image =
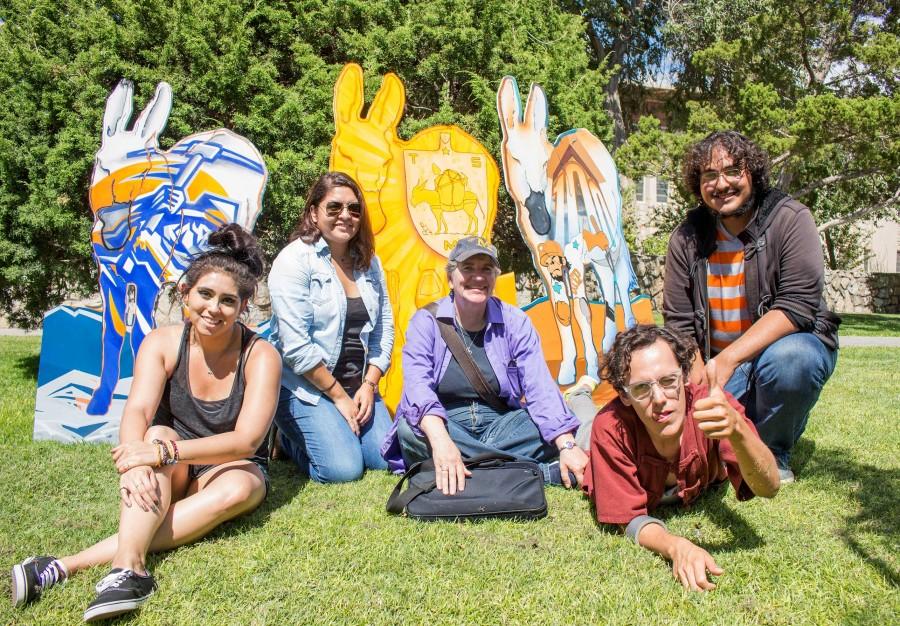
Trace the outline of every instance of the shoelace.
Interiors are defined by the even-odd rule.
[[[106,576],[100,581],[99,581],[95,587],[96,592],[99,594],[111,587],[117,587],[122,584],[125,580],[133,574],[132,570],[125,569],[119,572],[111,573]]]
[[[55,560],[49,563],[39,575],[39,583],[42,589],[45,589],[65,579],[65,577],[60,567]]]

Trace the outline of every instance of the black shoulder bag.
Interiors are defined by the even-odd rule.
[[[433,460],[429,459],[413,465],[399,481],[388,500],[387,511],[393,514],[401,514],[423,521],[462,521],[492,518],[501,518],[525,520],[542,518],[548,515],[542,476],[537,464],[529,461],[517,461],[511,455],[493,455],[483,455],[464,460],[464,464],[473,474],[466,479],[464,490],[451,496],[445,495],[437,489]],[[405,481],[408,481],[407,489],[401,493]]]
[[[446,520],[459,521],[491,518],[538,519],[546,516],[547,510],[543,480],[539,466],[533,462],[516,460],[512,455],[498,454],[486,454],[463,460],[472,475],[465,480],[465,490],[449,496],[436,489],[435,469],[432,458],[411,466],[395,488],[387,503],[387,512],[394,514],[401,514],[424,521]],[[436,316],[436,302],[422,307],[435,317],[443,339],[480,398],[497,411],[506,412],[511,408],[491,389],[451,323]],[[408,480],[407,489],[401,493],[403,486]]]

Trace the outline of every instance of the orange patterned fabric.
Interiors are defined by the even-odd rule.
[[[709,257],[709,268],[707,274],[712,352],[719,353],[745,332],[752,325],[745,294],[744,269],[744,245],[738,238],[733,236],[719,223],[717,227],[715,252]]]

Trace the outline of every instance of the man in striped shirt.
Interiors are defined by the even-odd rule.
[[[663,308],[666,324],[695,337],[703,360],[715,359],[718,382],[746,407],[746,413],[777,460],[782,484],[795,479],[789,464],[792,448],[804,431],[810,411],[836,365],[838,317],[828,310],[822,297],[824,282],[823,257],[815,222],[808,208],[769,184],[769,159],[750,139],[734,131],[712,133],[689,149],[684,162],[684,180],[699,202],[670,238],[666,262]],[[704,369],[698,357],[697,378],[702,380]]]

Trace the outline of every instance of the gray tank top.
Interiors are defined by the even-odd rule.
[[[231,391],[227,397],[219,400],[206,401],[195,398],[191,393],[188,376],[189,372],[189,340],[190,324],[186,323],[182,334],[176,366],[166,385],[153,421],[153,425],[162,425],[172,427],[182,439],[198,439],[234,430],[242,405],[244,393],[244,367],[246,356],[253,345],[260,337],[241,324],[237,324],[241,330],[241,349]],[[268,449],[266,439],[250,460],[267,467]]]

